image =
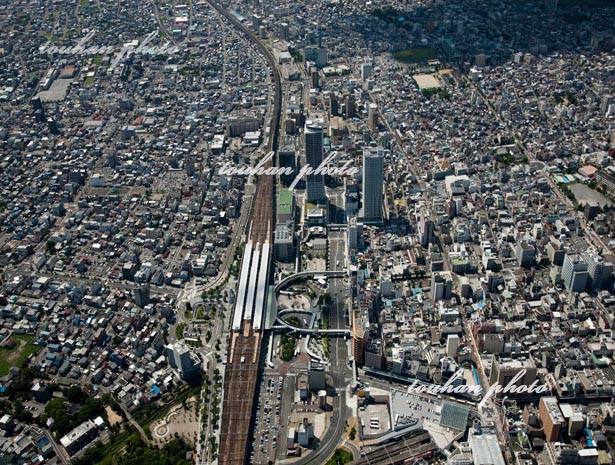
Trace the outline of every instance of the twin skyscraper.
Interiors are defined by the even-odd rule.
[[[384,171],[384,150],[380,147],[368,147],[363,149],[362,188],[362,207],[359,213],[359,219],[368,224],[379,224],[383,222],[383,193]],[[311,120],[306,122],[304,130],[305,163],[312,167],[319,167],[323,161],[324,153],[324,134],[322,120]],[[308,174],[306,181],[306,201],[316,205],[326,205],[327,201],[323,174]]]

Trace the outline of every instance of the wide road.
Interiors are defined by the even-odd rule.
[[[157,23],[160,30],[175,46],[177,44],[174,38],[165,25],[160,15],[159,8],[158,10],[157,2],[152,0],[151,3],[154,11],[156,23]]]
[[[346,388],[352,377],[347,363],[349,358],[346,338],[337,337],[330,339],[330,365],[327,372],[331,377],[338,396],[333,397],[333,415],[317,451],[304,463],[309,464],[321,464],[326,462],[341,442],[345,425],[345,420],[352,414],[346,404]],[[329,316],[329,326],[333,329],[346,329],[345,309],[346,305],[345,299],[348,294],[347,284],[340,278],[330,278],[328,291],[333,300]],[[329,233],[330,249],[330,270],[335,271],[343,271],[345,248],[344,231],[339,231]]]

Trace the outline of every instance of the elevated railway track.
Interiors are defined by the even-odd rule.
[[[218,460],[219,465],[241,465],[249,463],[255,400],[260,363],[260,356],[262,337],[260,330],[267,300],[266,288],[268,287],[274,212],[274,180],[272,176],[259,176],[248,227],[248,241],[251,245],[249,255],[244,252],[243,261],[248,271],[238,285],[239,293],[243,289],[241,306],[236,304],[225,375]],[[281,112],[281,81],[276,62],[272,54],[264,44],[223,6],[214,0],[207,0],[208,4],[221,15],[264,55],[271,70],[273,89],[273,103],[271,111],[271,119],[266,146],[267,152],[277,149],[279,133],[279,124]],[[273,166],[270,159],[263,165],[265,169]],[[254,272],[250,280],[250,269]]]

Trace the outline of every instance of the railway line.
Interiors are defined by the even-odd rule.
[[[352,462],[351,465],[397,465],[409,463],[420,458],[430,457],[437,448],[428,433],[424,433],[411,438],[403,438],[393,444],[389,444],[382,446],[375,450],[362,454],[360,459]]]
[[[225,372],[224,389],[224,396],[222,408],[221,426],[222,426],[219,451],[219,464],[246,464],[252,420],[254,399],[249,393],[254,392],[258,377],[258,361],[260,350],[260,335],[254,332],[247,322],[242,333],[233,334],[233,339]]]
[[[263,310],[257,308],[247,314],[248,318],[244,315],[237,327],[233,328],[225,373],[224,394],[222,409],[220,442],[218,458],[219,465],[242,465],[248,463],[253,429],[254,403],[257,392],[257,383],[260,366],[261,334],[259,330],[262,322],[252,318],[262,318]],[[271,242],[273,227],[274,180],[272,176],[261,176],[256,180],[257,184],[250,218],[248,242],[270,255],[271,250],[268,246]],[[207,0],[210,6],[223,16],[264,55],[270,67],[273,87],[273,101],[270,126],[266,146],[267,152],[277,150],[282,94],[280,76],[273,55],[259,39],[220,4],[213,0]],[[263,306],[267,299],[257,291],[247,292],[247,300],[256,293],[256,305]],[[265,169],[271,167],[273,163],[270,159],[263,165]],[[258,268],[258,273],[264,273],[268,277],[268,270]],[[262,288],[266,284],[262,278],[257,281]],[[242,312],[243,308],[236,308],[235,312]]]

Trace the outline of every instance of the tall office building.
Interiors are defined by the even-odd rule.
[[[418,229],[418,233],[421,246],[427,248],[429,244],[433,243],[435,239],[434,235],[435,229],[435,223],[431,220],[427,220],[423,215],[417,225]]]
[[[362,246],[362,238],[363,224],[359,222],[356,216],[354,214],[348,218],[348,229],[347,227],[348,235],[348,245],[351,250],[355,250]]]
[[[32,106],[33,109],[36,110],[43,109],[42,102],[41,98],[37,95],[38,96],[33,97],[30,102]]]
[[[281,23],[280,24],[280,28],[279,26],[280,32],[280,36],[283,40],[288,41],[290,40],[290,33],[289,24],[285,22]]]
[[[336,94],[332,91],[329,95],[329,101],[330,115],[333,116],[339,116],[339,103],[337,99]]]
[[[326,388],[325,366],[323,364],[311,361],[310,361],[308,365],[308,386],[311,391],[316,391],[325,390]]]
[[[311,168],[315,170],[319,167],[323,160],[323,126],[322,121],[313,120],[313,121],[306,121],[304,133],[305,157],[306,162]],[[326,200],[326,196],[324,184],[324,176],[320,174],[307,175],[307,194],[306,201],[317,204],[321,201]]]
[[[253,29],[257,32],[258,32],[260,27],[262,24],[262,18],[258,15],[252,15],[252,21]]]
[[[47,126],[50,133],[54,135],[59,135],[60,133],[57,123],[54,118],[48,118],[47,121]]]
[[[328,57],[327,48],[325,47],[312,45],[304,48],[305,62],[312,62],[319,68],[324,67],[327,63]]]
[[[535,247],[524,240],[517,244],[515,248],[515,252],[517,259],[517,265],[520,267],[532,267],[535,263]]]
[[[458,355],[457,354],[460,344],[460,339],[458,335],[456,334],[449,334],[447,338],[446,350],[447,356],[454,358]]]
[[[293,231],[293,227],[292,223],[280,223],[282,224],[277,224],[274,233],[274,255],[278,261],[288,262],[294,259],[295,255]]]
[[[372,76],[373,67],[371,63],[366,62],[361,65],[361,76],[363,80],[365,80]]]
[[[451,279],[445,279],[441,274],[434,273],[431,280],[431,286],[432,300],[435,302],[442,300],[447,300],[451,299],[452,295],[452,291],[453,283]]]
[[[290,185],[296,175],[296,159],[294,147],[291,145],[284,145],[279,148],[278,154],[278,166],[282,168],[291,168],[291,174],[286,174],[280,175],[280,182],[285,186]]]
[[[187,175],[188,176],[192,177],[195,173],[195,162],[193,157],[189,156],[185,161],[184,167]]]
[[[566,423],[565,422],[564,416],[561,411],[557,399],[554,397],[542,397],[539,402],[539,416],[544,428],[545,438],[547,442],[554,442],[558,441]]]
[[[587,265],[588,269],[587,269],[589,277],[588,280],[588,287],[593,291],[599,291],[608,288],[611,282],[613,273],[613,264],[609,262],[605,262],[604,259],[593,250],[587,250],[581,254]]]
[[[383,208],[383,150],[380,148],[372,148],[370,147],[363,150],[363,167],[362,180],[363,184],[362,195],[362,213],[363,221],[369,223],[381,223],[383,218],[382,212]]]
[[[537,378],[537,368],[531,359],[527,358],[522,358],[514,359],[494,356],[490,376],[490,384],[496,383],[505,388],[521,371],[525,374],[516,382],[515,386],[523,385],[528,386],[532,384]],[[502,397],[507,394],[501,392],[496,394],[497,397]]]
[[[347,95],[346,94],[344,103],[345,105],[345,114],[346,118],[352,118],[356,116],[356,101],[354,96],[352,95]]]
[[[173,368],[179,371],[181,378],[184,379],[189,378],[193,373],[195,368],[188,349],[184,344],[170,344],[166,347],[168,363]]]
[[[319,82],[319,77],[318,70],[316,67],[312,67],[310,70],[311,84],[311,88],[316,89],[320,87]]]
[[[378,119],[378,108],[376,104],[374,103],[370,103],[368,109],[368,125],[369,129],[373,132],[376,132],[378,129],[379,120]]]
[[[589,276],[587,264],[577,255],[566,254],[563,265],[561,277],[567,290],[574,292],[582,292],[585,290]]]
[[[142,308],[146,306],[149,302],[150,294],[150,290],[149,285],[141,285],[137,288],[133,289],[133,295],[136,305]]]

